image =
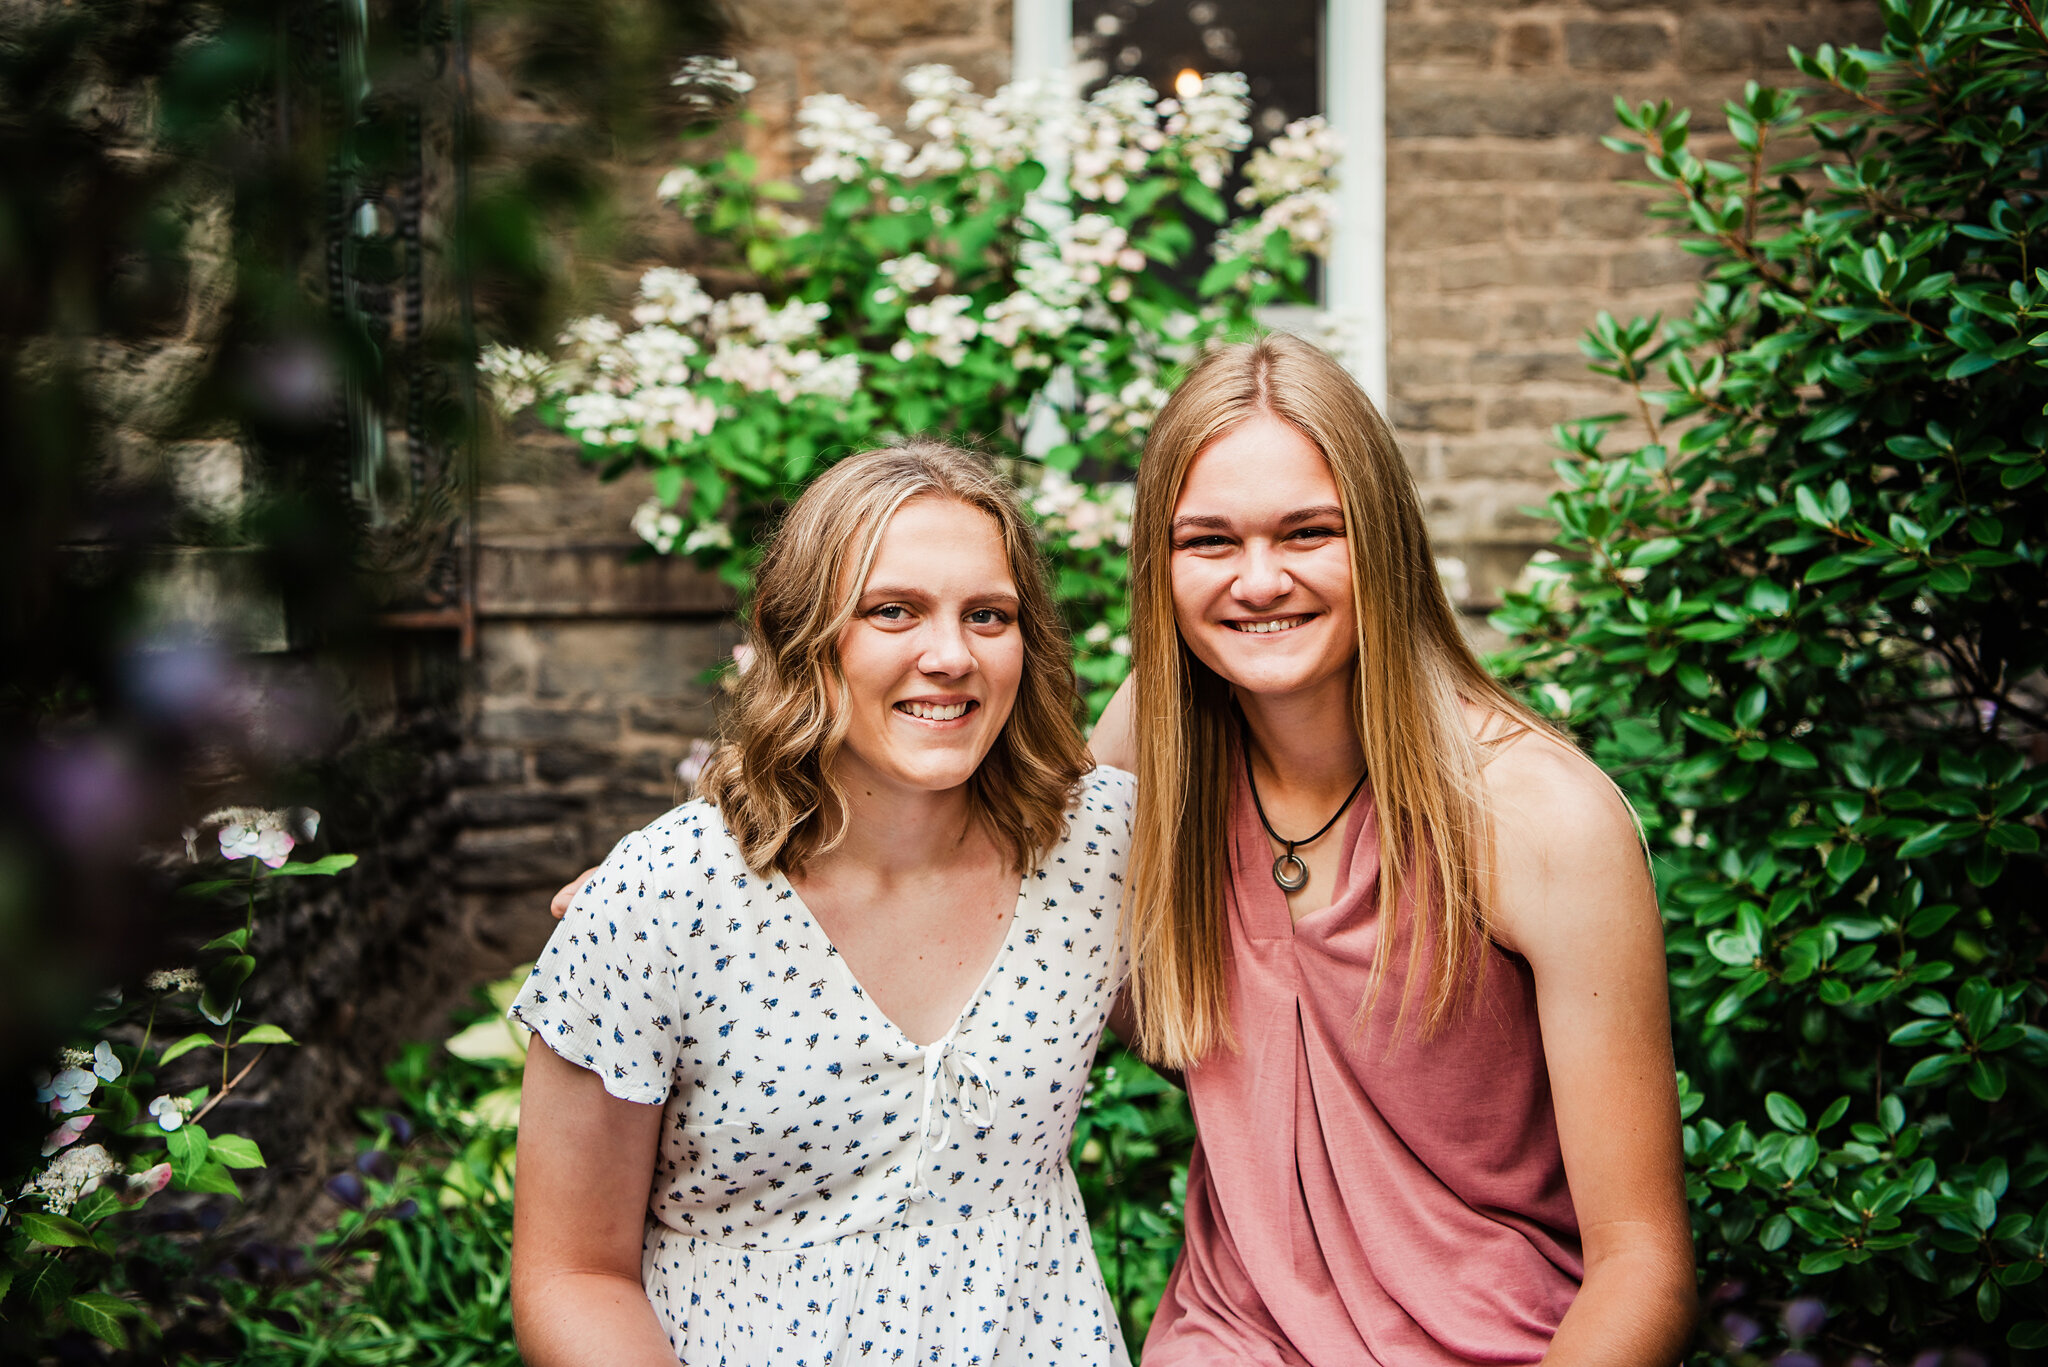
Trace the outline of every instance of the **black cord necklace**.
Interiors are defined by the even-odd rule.
[[[1272,876],[1279,887],[1290,893],[1304,887],[1308,881],[1308,870],[1304,861],[1293,852],[1298,847],[1313,844],[1331,829],[1363,789],[1370,770],[1363,773],[1348,796],[1329,820],[1311,836],[1297,840],[1289,840],[1276,833],[1265,815],[1257,787],[1247,734],[1244,750],[1247,777],[1257,814],[1264,829],[1271,839],[1285,847],[1285,852],[1275,859],[1272,868]]]

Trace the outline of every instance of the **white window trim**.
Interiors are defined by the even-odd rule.
[[[1336,197],[1337,225],[1325,271],[1324,306],[1339,326],[1339,355],[1377,406],[1386,406],[1388,355],[1386,269],[1385,0],[1327,0],[1322,85],[1328,121],[1341,138],[1345,150]],[[1063,71],[1071,62],[1072,0],[1013,0],[1012,79],[1045,79]]]

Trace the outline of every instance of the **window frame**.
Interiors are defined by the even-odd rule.
[[[1321,306],[1338,326],[1337,355],[1379,407],[1386,405],[1388,357],[1386,270],[1385,0],[1325,0],[1322,87],[1325,115],[1345,148],[1335,195],[1336,227],[1324,273]],[[1065,70],[1072,60],[1072,0],[1013,0],[1012,79],[1045,79]],[[1285,309],[1270,319],[1278,327],[1300,327],[1305,320]]]

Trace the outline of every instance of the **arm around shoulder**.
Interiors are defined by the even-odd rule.
[[[1494,825],[1493,927],[1497,938],[1530,964],[1566,1174],[1583,1241],[1586,1278],[1544,1361],[1550,1367],[1608,1364],[1648,1367],[1680,1361],[1698,1312],[1670,1030],[1663,933],[1653,885],[1633,820],[1621,796],[1591,762],[1562,744],[1531,734],[1501,748],[1486,771]]]
[[[1134,773],[1136,760],[1133,706],[1133,681],[1128,676],[1119,686],[1090,735],[1088,746],[1094,763]]]

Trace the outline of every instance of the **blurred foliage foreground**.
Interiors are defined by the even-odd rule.
[[[2026,6],[1886,0],[1883,50],[1793,53],[1798,70],[1836,93],[1830,113],[1803,114],[1792,94],[1753,87],[1727,114],[1739,155],[1727,163],[1694,155],[1684,112],[1622,107],[1623,140],[1673,194],[1662,209],[1711,269],[1688,318],[1600,322],[1585,343],[1598,368],[1635,388],[1641,411],[1567,427],[1553,514],[1563,550],[1494,620],[1517,639],[1506,661],[1577,733],[1638,806],[1662,886],[1697,1244],[1709,1297],[1708,1342],[1724,1361],[1777,1363],[1998,1360],[2048,1345],[2048,1103],[2042,815],[2048,804],[2043,666],[2048,664],[2048,483],[2048,203],[2041,195],[2048,136],[2048,39]]]

